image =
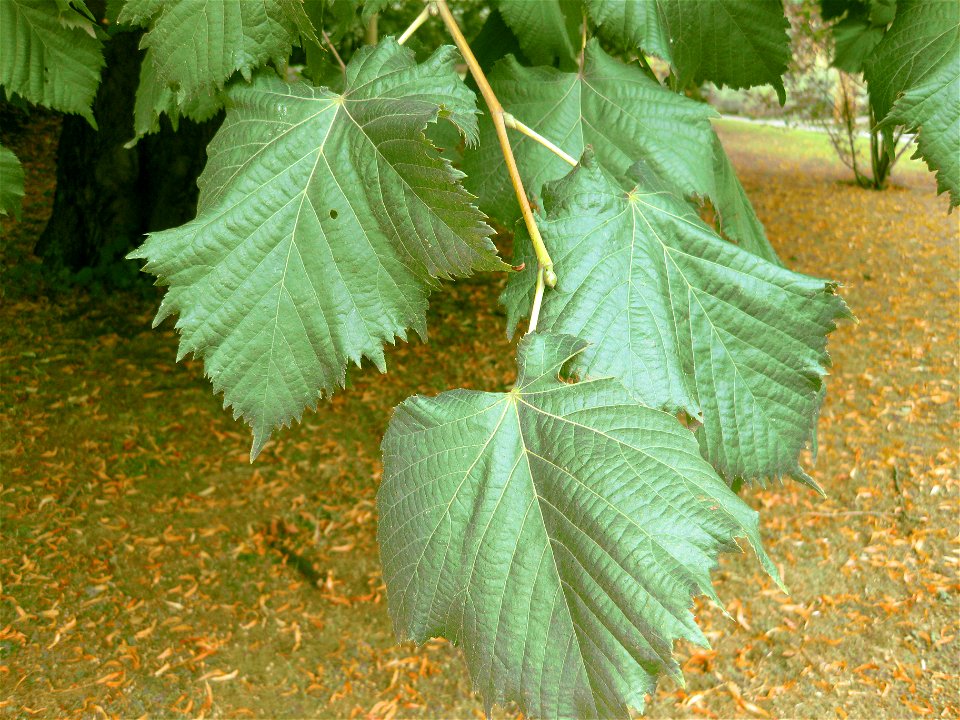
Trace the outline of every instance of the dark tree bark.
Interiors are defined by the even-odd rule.
[[[89,267],[102,282],[121,284],[136,276],[137,264],[122,260],[127,253],[141,243],[144,233],[176,226],[194,218],[197,195],[196,180],[206,161],[205,149],[222,121],[222,116],[201,124],[182,119],[175,133],[165,117],[161,119],[161,132],[146,137],[130,150],[123,147],[134,136],[133,111],[143,53],[138,48],[141,32],[122,32],[106,42],[105,55],[107,62],[93,107],[99,130],[94,130],[79,116],[66,116],[63,121],[57,156],[57,185],[52,215],[34,250],[50,271],[77,273]]]

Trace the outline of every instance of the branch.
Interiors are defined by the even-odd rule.
[[[905,152],[910,148],[914,141],[913,137],[905,143],[896,151],[896,147],[905,132],[902,129],[901,132],[894,138],[893,145],[896,152],[891,166],[896,163]]]
[[[322,36],[340,67],[343,74],[346,74],[346,66],[326,31],[322,30]]]
[[[543,271],[545,283],[551,287],[555,286],[557,279],[553,267],[553,262],[545,245],[535,221],[530,203],[523,186],[506,130],[503,108],[493,91],[484,73],[460,29],[445,0],[436,0],[436,6],[444,23],[467,64],[469,71],[474,78],[489,110],[504,157],[507,167],[538,262]]]

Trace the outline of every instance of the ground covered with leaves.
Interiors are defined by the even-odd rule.
[[[45,120],[5,140],[25,162],[28,198],[23,221],[3,223],[3,299],[0,320],[4,389],[0,402],[2,548],[0,555],[0,715],[7,717],[483,717],[456,647],[437,639],[420,648],[394,644],[377,557],[375,495],[380,475],[379,442],[393,407],[412,393],[433,394],[452,386],[503,391],[513,382],[513,355],[496,301],[505,278],[491,275],[451,285],[432,300],[430,342],[401,345],[388,353],[389,375],[367,368],[352,373],[349,387],[270,443],[255,465],[249,465],[250,433],[220,408],[196,360],[175,365],[176,340],[170,323],[149,329],[158,298],[50,288],[30,252],[51,208],[56,126]],[[696,611],[714,649],[679,646],[687,687],[665,680],[648,707],[651,717],[957,717],[960,713],[958,465],[958,222],[917,163],[898,166],[891,190],[877,193],[855,187],[821,135],[723,122],[719,130],[773,243],[790,267],[843,282],[843,294],[861,322],[842,326],[830,340],[834,365],[820,425],[818,458],[812,473],[830,495],[825,502],[797,483],[743,490],[748,502],[761,510],[764,540],[793,594],[783,595],[749,556],[726,556],[714,578],[732,620],[706,601]]]

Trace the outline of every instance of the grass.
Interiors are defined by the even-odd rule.
[[[456,648],[438,639],[421,648],[395,644],[379,573],[374,499],[380,472],[378,444],[392,407],[412,393],[432,394],[453,386],[504,390],[513,378],[512,350],[496,300],[504,278],[482,277],[454,284],[432,301],[429,344],[415,340],[388,352],[389,375],[367,368],[352,373],[350,387],[274,439],[254,466],[248,464],[249,435],[214,398],[196,360],[175,365],[176,339],[169,325],[149,329],[157,298],[94,296],[77,291],[53,294],[41,284],[29,251],[50,208],[51,130],[41,128],[11,141],[28,159],[28,214],[19,225],[4,221],[6,280],[0,339],[6,391],[0,403],[3,535],[0,557],[0,707],[7,716],[401,717],[462,718],[483,715]],[[696,613],[715,649],[679,647],[688,687],[665,681],[649,706],[651,716],[932,717],[957,715],[957,399],[957,227],[926,173],[894,171],[895,188],[881,194],[852,187],[820,134],[721,120],[718,128],[775,246],[793,268],[838,279],[861,324],[842,327],[830,341],[835,364],[820,428],[820,459],[812,473],[831,495],[825,504],[797,485],[746,490],[747,501],[761,509],[768,550],[781,565],[793,596],[780,595],[748,556],[724,558],[715,578],[734,623],[704,602]]]
[[[730,143],[734,143],[740,152],[773,155],[794,161],[809,160],[827,167],[842,168],[828,136],[825,132],[799,128],[787,128],[750,122],[729,118],[714,120],[714,125]],[[928,169],[922,160],[913,158],[913,148],[902,155],[894,167],[891,177],[894,184],[903,180],[924,185]],[[868,138],[861,137],[856,140],[862,170],[869,172],[870,167]],[[849,182],[854,182],[852,171],[844,169],[840,172],[849,173]]]

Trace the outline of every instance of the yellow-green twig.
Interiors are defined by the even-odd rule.
[[[431,15],[436,15],[437,11],[434,3],[430,1],[424,8],[419,15],[415,18],[407,29],[401,34],[397,40],[398,44],[403,45],[416,31],[421,26],[428,20]]]
[[[504,111],[503,116],[505,124],[507,127],[518,131],[542,145],[572,166],[577,166],[577,160],[549,140],[544,137],[531,128],[515,118],[513,115],[508,112]]]
[[[532,209],[524,188],[506,130],[503,108],[493,91],[484,73],[449,8],[445,0],[436,0],[436,6],[444,23],[458,48],[463,56],[469,70],[474,78],[488,108],[504,157],[506,164],[539,265],[542,269],[546,284],[552,287],[556,284],[556,276],[553,267],[553,263],[536,224]]]

